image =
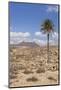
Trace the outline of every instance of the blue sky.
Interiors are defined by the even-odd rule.
[[[41,25],[44,20],[48,18],[49,19],[51,19],[55,26],[54,29],[55,29],[55,33],[54,34],[56,33],[57,36],[58,32],[57,34],[58,30],[58,6],[56,5],[48,5],[44,4],[46,5],[40,4],[32,4],[22,3],[18,3],[10,2],[9,4],[9,8],[10,22],[10,26],[11,38],[11,42],[14,37],[14,41],[16,42],[15,38],[16,40],[20,35],[21,37],[21,33],[22,33],[22,37],[18,38],[21,39],[23,39],[23,35],[28,34],[28,39],[36,39],[34,38],[44,40],[44,37],[46,37],[46,36],[42,36],[42,33],[41,33],[40,32]],[[40,38],[40,34],[41,34],[41,36]]]

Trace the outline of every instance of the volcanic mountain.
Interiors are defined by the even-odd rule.
[[[41,47],[39,45],[34,42],[22,42],[18,44],[12,44],[9,46],[20,47]]]

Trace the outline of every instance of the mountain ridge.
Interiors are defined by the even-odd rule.
[[[24,46],[29,47],[40,47],[37,43],[33,42],[22,42],[18,44],[10,44],[10,46],[21,47],[26,47]]]

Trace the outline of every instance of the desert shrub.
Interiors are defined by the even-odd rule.
[[[16,59],[20,58],[20,55],[16,55]]]
[[[14,82],[12,82],[10,80],[9,85],[10,85]]]
[[[45,69],[46,68],[42,67],[38,69],[37,69],[36,73],[45,73]]]
[[[10,72],[15,71],[19,70],[18,69],[18,67],[16,66],[12,67],[10,67]]]
[[[54,55],[55,55],[59,54],[55,51]]]
[[[9,78],[12,79],[16,79],[17,77],[17,75],[13,74],[9,75]]]
[[[12,65],[11,64],[10,69],[9,71],[11,75],[14,74],[18,74],[18,67],[14,65]]]
[[[47,78],[50,80],[57,81],[54,77],[50,76]]]
[[[22,70],[25,69],[25,66],[21,64],[18,65],[18,70]]]
[[[35,77],[30,77],[32,78],[27,78],[27,81],[31,82],[29,81],[35,82],[39,80]]]
[[[26,74],[30,74],[33,73],[33,72],[29,70],[26,70],[22,73]]]

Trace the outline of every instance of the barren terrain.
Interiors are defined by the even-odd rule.
[[[50,46],[50,50],[49,48],[50,52],[49,50],[50,56],[49,55],[50,59],[50,63],[47,63],[47,48],[45,47],[35,47],[31,48],[33,47],[29,47],[23,46],[25,47],[20,46],[22,47],[10,47],[10,54],[9,69],[9,79],[10,79],[9,81],[10,87],[16,87],[29,86],[44,85],[49,85],[58,84],[58,48],[55,46]]]

